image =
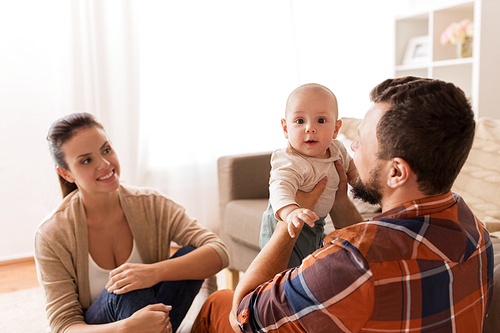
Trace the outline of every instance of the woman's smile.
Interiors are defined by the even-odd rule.
[[[98,181],[104,181],[110,179],[114,174],[114,170],[110,170],[112,171],[108,171],[110,172],[101,177],[97,178]]]

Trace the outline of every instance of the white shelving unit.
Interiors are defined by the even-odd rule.
[[[424,10],[396,18],[395,27],[395,53],[395,77],[410,75],[440,79],[452,82],[462,88],[471,101],[477,117],[490,117],[500,120],[500,0],[467,1],[456,1],[448,5]],[[473,56],[469,58],[457,58],[456,45],[441,45],[440,40],[441,33],[453,22],[459,22],[466,18],[471,19],[474,23]],[[403,62],[408,43],[411,37],[428,36],[429,42],[428,47],[429,59],[422,62],[407,64]]]

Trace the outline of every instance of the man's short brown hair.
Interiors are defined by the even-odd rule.
[[[429,195],[435,195],[445,193],[449,191],[467,158],[473,142],[475,130],[474,113],[468,100],[462,90],[453,84],[439,80],[414,77],[405,77],[386,80],[374,88],[370,94],[370,99],[375,103],[387,102],[392,107],[383,115],[377,126],[377,138],[379,146],[378,157],[384,161],[398,156],[408,162],[413,171],[416,175],[420,190]]]

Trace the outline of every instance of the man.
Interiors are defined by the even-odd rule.
[[[368,221],[355,224],[360,218],[346,198],[344,174],[333,212],[333,220],[349,226],[333,232],[325,238],[323,247],[304,259],[300,266],[284,271],[294,240],[289,237],[285,223],[280,222],[267,246],[261,251],[244,275],[233,296],[229,290],[215,293],[204,306],[194,325],[194,332],[230,332],[229,322],[235,332],[274,332],[481,332],[490,305],[493,281],[493,251],[488,233],[460,197],[449,190],[467,157],[473,141],[475,125],[474,115],[464,93],[452,84],[436,80],[406,77],[386,80],[371,91],[372,104],[358,130],[359,136],[352,145],[359,178],[353,188],[355,195],[369,202],[381,204],[382,214]],[[342,175],[342,165],[336,165]],[[232,299],[232,311],[228,306]]]

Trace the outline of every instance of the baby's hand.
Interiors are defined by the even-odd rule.
[[[291,237],[294,238],[296,229],[301,228],[304,223],[309,225],[310,227],[314,227],[315,223],[319,218],[316,213],[308,209],[301,208],[297,208],[288,214],[286,218],[286,222],[288,226],[288,230]]]

